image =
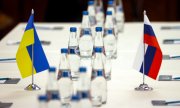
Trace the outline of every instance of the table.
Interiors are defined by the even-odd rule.
[[[145,92],[135,91],[134,88],[138,86],[142,81],[142,74],[133,69],[133,64],[140,40],[143,35],[143,23],[132,22],[130,23],[125,23],[124,32],[119,34],[118,47],[118,58],[112,62],[112,80],[108,82],[108,97],[107,104],[102,106],[101,108],[134,108],[132,107],[141,108],[154,108],[151,103],[151,100],[176,100],[180,99],[180,86],[178,81],[160,82],[147,77],[145,80],[148,85],[154,88],[154,90]],[[10,108],[38,108],[37,95],[45,93],[48,72],[45,71],[35,75],[35,83],[41,87],[41,91],[25,91],[24,89],[27,85],[31,83],[31,77],[26,78],[21,80],[18,84],[14,85],[0,85],[0,101],[5,102],[13,102],[13,106]],[[59,62],[59,58],[60,48],[67,47],[68,40],[69,36],[69,28],[72,26],[80,27],[80,23],[35,23],[35,26],[49,26],[47,27],[61,26],[65,28],[62,30],[37,30],[40,40],[46,40],[51,41],[51,46],[42,46],[45,52],[49,62],[51,66],[55,66],[58,67]],[[180,54],[180,49],[179,45],[166,45],[162,44],[163,39],[174,38],[179,38],[180,30],[160,30],[161,26],[165,25],[169,26],[174,25],[180,25],[179,22],[166,23],[168,22],[153,22],[152,25],[154,30],[163,53],[164,54]],[[26,23],[20,23],[11,31],[0,41],[0,58],[7,58],[15,57],[18,45],[7,45],[7,40],[15,40],[20,41],[22,37]],[[180,60],[163,60],[159,74],[159,75],[164,74],[176,75],[180,75],[180,65]],[[17,67],[16,62],[12,62],[10,63],[0,63],[0,76],[15,77],[21,77]],[[168,108],[172,106],[164,106]],[[177,106],[173,106],[173,108],[177,108]]]

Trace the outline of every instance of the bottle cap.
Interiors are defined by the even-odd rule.
[[[39,101],[47,101],[48,99],[46,95],[39,95],[38,98]]]
[[[67,71],[63,71],[62,73],[62,77],[69,77],[69,72]]]
[[[49,70],[49,72],[56,72],[56,67],[50,67]]]
[[[90,35],[90,31],[88,30],[84,30],[84,35]]]
[[[87,91],[82,91],[81,94],[81,98],[89,98],[89,92]]]
[[[102,27],[96,27],[96,32],[102,32]]]
[[[61,48],[61,53],[68,53],[68,49],[66,48]]]
[[[54,100],[59,100],[60,98],[58,93],[52,93],[51,97],[52,95],[51,99]]]
[[[102,70],[98,70],[97,72],[97,76],[103,76],[103,71]]]
[[[83,15],[88,15],[89,14],[88,11],[83,11]]]
[[[78,94],[74,94],[73,96],[72,94],[71,100],[74,101],[79,101],[80,100],[80,96]]]
[[[96,53],[101,53],[102,52],[102,48],[98,47],[96,47],[95,50]]]
[[[77,28],[75,27],[70,27],[70,32],[76,32],[77,30]]]
[[[90,0],[88,3],[88,5],[94,5],[94,1]]]
[[[75,49],[70,49],[70,54],[75,54]]]
[[[112,29],[108,29],[108,34],[113,34],[113,30]]]
[[[85,73],[87,71],[86,67],[80,67],[79,70],[80,73]]]
[[[108,5],[113,5],[114,4],[114,0],[109,0],[108,3]]]
[[[107,11],[106,14],[108,15],[112,15],[112,11]]]

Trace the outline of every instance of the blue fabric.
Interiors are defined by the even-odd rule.
[[[155,36],[155,35],[151,26],[146,24],[144,24],[144,34],[147,34],[151,36]]]
[[[151,46],[148,46],[148,47],[145,54],[145,70],[144,68],[145,72],[144,71],[145,75],[148,75],[149,72],[154,59],[155,54],[156,52],[156,48]],[[143,72],[143,65],[144,61],[141,66],[140,72],[144,73]]]
[[[29,19],[28,24],[26,28],[26,30],[28,30],[32,28],[33,28],[34,32],[34,59],[33,61],[34,67],[36,71],[36,72],[40,72],[44,70],[49,69],[49,64],[47,60],[46,56],[41,45],[41,43],[38,37],[34,24],[33,25],[34,19],[34,15],[32,14]],[[29,55],[30,55],[32,61],[32,45],[31,45],[27,47]]]

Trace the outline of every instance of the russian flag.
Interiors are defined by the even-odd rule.
[[[143,73],[143,62],[144,64],[144,73],[147,77],[148,76],[153,79],[156,79],[159,72],[162,61],[162,52],[159,45],[155,35],[153,29],[147,16],[145,14],[144,16],[144,40],[141,44],[138,50],[135,60],[134,68],[138,70],[139,72]],[[145,44],[145,48],[144,46]]]

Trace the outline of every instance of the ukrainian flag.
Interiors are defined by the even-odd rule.
[[[16,58],[17,64],[21,74],[22,78],[28,77],[28,76],[32,75],[32,70],[33,69],[34,71],[34,74],[38,73],[49,68],[49,64],[46,57],[42,47],[36,31],[34,24],[33,25],[34,19],[34,14],[33,11],[29,19],[23,36],[17,52],[16,54]],[[33,58],[33,63],[32,62],[32,48],[34,49]],[[34,68],[32,68],[32,63],[33,65],[33,67]]]

